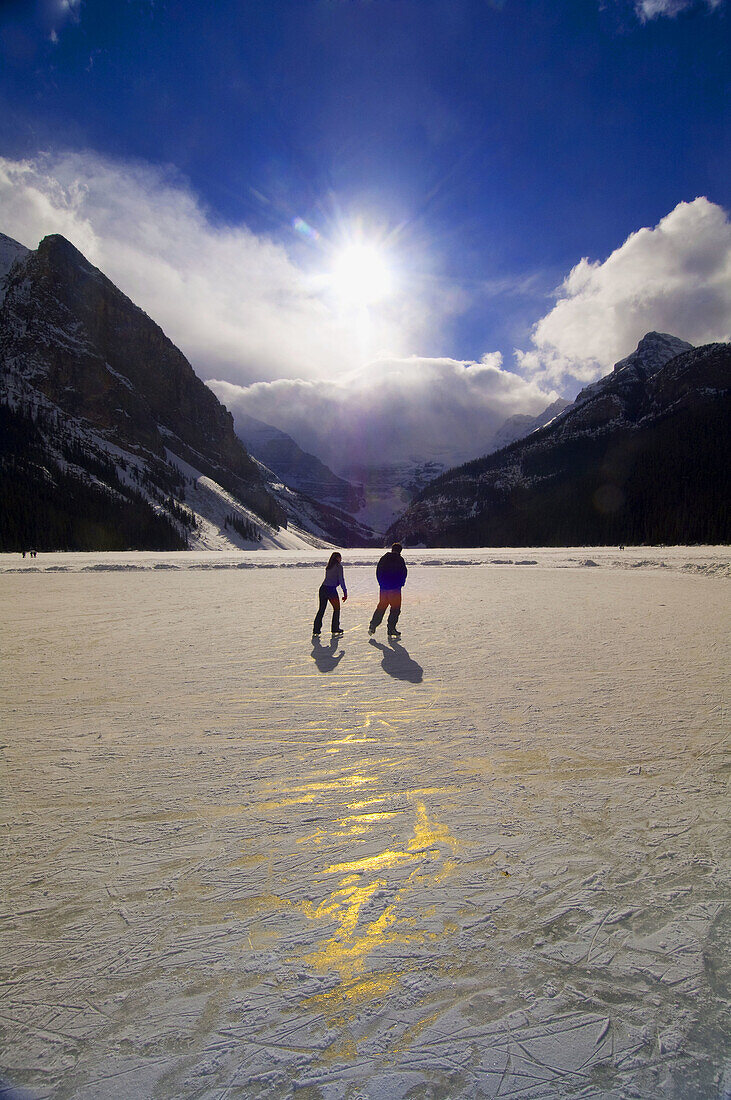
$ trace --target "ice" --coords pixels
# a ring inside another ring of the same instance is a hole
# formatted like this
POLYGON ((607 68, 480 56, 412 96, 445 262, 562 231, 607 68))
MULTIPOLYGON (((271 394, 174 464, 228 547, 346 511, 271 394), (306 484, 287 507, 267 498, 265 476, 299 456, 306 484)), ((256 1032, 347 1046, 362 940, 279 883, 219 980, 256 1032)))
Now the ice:
POLYGON ((0 751, 3 921, 0 927, 0 1081, 27 1098, 374 1098, 724 1097, 731 1077, 727 1039, 728 910, 727 699, 728 551, 722 548, 592 548, 561 549, 409 551, 401 641, 367 637, 378 551, 345 551, 344 638, 309 639, 326 551, 0 556, 3 667, 0 751))

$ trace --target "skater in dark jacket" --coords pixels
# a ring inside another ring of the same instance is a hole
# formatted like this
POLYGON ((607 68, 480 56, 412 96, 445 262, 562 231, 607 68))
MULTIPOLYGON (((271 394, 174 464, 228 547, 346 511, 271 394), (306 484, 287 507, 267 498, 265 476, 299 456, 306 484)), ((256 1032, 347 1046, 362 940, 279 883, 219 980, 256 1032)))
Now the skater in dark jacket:
POLYGON ((396 626, 401 611, 401 591, 405 583, 408 571, 402 556, 402 547, 400 543, 394 543, 390 551, 381 557, 376 568, 376 576, 379 584, 380 592, 378 604, 373 614, 369 628, 369 634, 373 634, 382 621, 387 607, 390 609, 387 624, 388 636, 397 638, 401 636, 396 626))
POLYGON ((333 552, 327 564, 324 579, 319 590, 319 605, 313 626, 313 636, 320 636, 323 618, 328 602, 332 605, 333 609, 331 634, 336 635, 344 634, 340 627, 340 601, 337 589, 341 586, 343 593, 343 601, 347 601, 347 591, 344 579, 341 553, 333 552))

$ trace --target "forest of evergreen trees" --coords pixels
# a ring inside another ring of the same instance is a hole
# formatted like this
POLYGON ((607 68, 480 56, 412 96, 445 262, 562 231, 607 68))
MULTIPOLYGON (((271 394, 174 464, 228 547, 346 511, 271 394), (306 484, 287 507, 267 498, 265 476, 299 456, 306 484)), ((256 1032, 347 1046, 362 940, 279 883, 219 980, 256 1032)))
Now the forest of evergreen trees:
POLYGON ((113 464, 102 455, 90 451, 78 440, 66 439, 60 432, 54 440, 64 458, 93 475, 101 485, 63 468, 51 458, 39 425, 32 418, 0 405, 0 551, 42 550, 96 551, 103 550, 178 550, 187 548, 187 541, 168 518, 155 512, 141 493, 121 483, 113 464))
MULTIPOLYGON (((540 480, 528 487, 520 486, 506 491, 472 481, 472 492, 477 491, 477 514, 468 521, 448 525, 436 535, 416 532, 412 535, 435 545, 476 546, 542 546, 591 545, 725 544, 731 541, 731 511, 729 505, 729 400, 719 400, 703 408, 683 409, 665 417, 641 432, 628 429, 596 437, 575 438, 542 451, 534 450, 523 463, 523 474, 540 480)), ((472 475, 498 466, 503 457, 495 455, 468 464, 463 471, 472 475)), ((423 500, 439 492, 439 478, 422 495, 423 500)), ((457 489, 452 478, 450 490, 457 489)))
POLYGON ((224 526, 233 528, 236 531, 245 539, 251 541, 261 541, 261 533, 253 522, 231 513, 226 517, 224 526))

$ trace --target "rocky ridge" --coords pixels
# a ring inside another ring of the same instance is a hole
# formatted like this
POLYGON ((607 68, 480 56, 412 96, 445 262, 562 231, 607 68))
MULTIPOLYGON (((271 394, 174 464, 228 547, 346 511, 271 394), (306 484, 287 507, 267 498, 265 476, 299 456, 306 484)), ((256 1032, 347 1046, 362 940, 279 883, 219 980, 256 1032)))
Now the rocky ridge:
POLYGON ((666 334, 648 333, 634 353, 618 363, 612 373, 588 387, 546 427, 492 455, 450 471, 427 487, 390 529, 387 537, 429 545, 565 545, 655 542, 724 542, 731 536, 728 505, 728 419, 731 383, 731 344, 711 344, 697 349, 666 334))
POLYGON ((303 450, 290 435, 255 418, 240 412, 235 416, 235 430, 250 454, 263 464, 290 487, 350 513, 355 513, 363 506, 364 500, 362 486, 354 485, 337 475, 317 457, 303 450))
MULTIPOLYGON (((147 548, 256 544, 263 534, 266 544, 280 545, 288 524, 287 510, 235 433, 231 416, 160 328, 63 237, 52 234, 33 252, 5 237, 0 240, 0 400, 5 440, 0 453, 6 541, 58 542, 70 548, 81 538, 84 548, 119 548, 139 543, 147 548), (197 514, 196 490, 201 481, 216 487, 217 503, 211 515, 197 514), (253 540, 224 528, 224 519, 234 512, 241 529, 258 534, 253 540), (131 522, 116 524, 123 511, 131 522)), ((301 531, 294 545, 320 542, 301 531)))

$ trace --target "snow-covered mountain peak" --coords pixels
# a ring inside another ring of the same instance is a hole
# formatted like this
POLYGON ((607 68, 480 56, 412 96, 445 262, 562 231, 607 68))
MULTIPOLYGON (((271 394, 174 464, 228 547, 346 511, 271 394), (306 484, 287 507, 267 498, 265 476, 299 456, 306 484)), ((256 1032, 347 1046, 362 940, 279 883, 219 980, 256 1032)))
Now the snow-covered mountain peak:
POLYGON ((565 410, 564 416, 574 407, 580 405, 602 394, 613 385, 618 375, 629 382, 638 370, 643 377, 650 377, 657 373, 665 364, 678 355, 693 349, 692 345, 670 334, 649 331, 640 341, 635 351, 615 364, 612 372, 587 386, 577 395, 574 405, 565 410))
POLYGON ((612 372, 615 374, 629 367, 640 366, 649 374, 653 374, 672 358, 681 353, 692 349, 693 345, 681 339, 670 334, 650 331, 640 341, 635 351, 615 364, 612 372))

